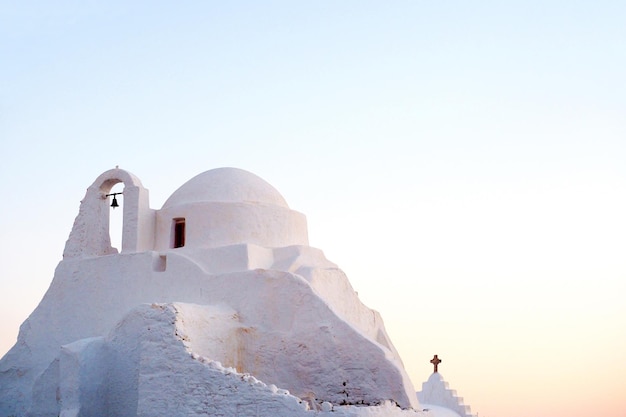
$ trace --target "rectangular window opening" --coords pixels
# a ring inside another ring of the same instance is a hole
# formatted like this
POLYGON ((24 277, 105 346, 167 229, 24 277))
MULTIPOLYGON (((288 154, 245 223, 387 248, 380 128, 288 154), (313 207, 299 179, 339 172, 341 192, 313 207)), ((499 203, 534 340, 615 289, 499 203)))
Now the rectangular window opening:
POLYGON ((173 221, 173 248, 177 248, 185 246, 185 218, 174 218, 173 221))

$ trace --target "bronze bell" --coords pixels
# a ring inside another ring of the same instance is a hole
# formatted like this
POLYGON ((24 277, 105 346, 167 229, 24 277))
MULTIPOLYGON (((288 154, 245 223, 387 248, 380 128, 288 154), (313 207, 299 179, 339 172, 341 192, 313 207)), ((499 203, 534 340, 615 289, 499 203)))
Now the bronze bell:
POLYGON ((116 198, 116 195, 113 195, 113 199, 111 205, 112 208, 120 207, 119 206, 118 202, 116 198))

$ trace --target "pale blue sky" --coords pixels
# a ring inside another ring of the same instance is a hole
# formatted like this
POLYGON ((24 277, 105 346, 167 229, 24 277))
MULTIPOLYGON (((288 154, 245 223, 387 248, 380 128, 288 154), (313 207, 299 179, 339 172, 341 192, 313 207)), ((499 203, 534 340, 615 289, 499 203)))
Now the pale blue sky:
POLYGON ((441 372, 481 417, 520 416, 581 417, 588 414, 622 417, 626 376, 626 124, 626 3, 615 1, 345 2, 119 2, 0 2, 0 182, 2 193, 0 260, 0 353, 12 346, 19 325, 38 303, 50 282, 85 190, 101 172, 119 165, 137 175, 151 192, 151 207, 158 208, 177 187, 201 171, 231 165, 252 171, 275 186, 293 208, 308 215, 310 242, 345 270, 364 302, 381 312, 417 389, 431 371, 428 361, 436 352, 443 360, 441 372))

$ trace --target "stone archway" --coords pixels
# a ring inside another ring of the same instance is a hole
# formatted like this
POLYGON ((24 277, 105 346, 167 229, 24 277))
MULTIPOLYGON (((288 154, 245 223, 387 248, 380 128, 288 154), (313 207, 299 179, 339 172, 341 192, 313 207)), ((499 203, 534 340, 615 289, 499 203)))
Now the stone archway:
POLYGON ((87 190, 85 197, 81 202, 80 208, 64 250, 63 259, 97 256, 103 256, 117 253, 116 249, 111 246, 109 231, 109 200, 106 196, 117 183, 124 182, 123 224, 121 253, 128 253, 151 250, 154 244, 154 211, 149 208, 149 201, 148 190, 143 187, 139 179, 127 171, 116 168, 102 173, 87 190))
POLYGON ((109 192, 109 196, 106 203, 109 205, 109 233, 111 246, 118 249, 118 252, 122 250, 123 215, 123 209, 125 204, 124 199, 124 182, 115 183, 109 192))

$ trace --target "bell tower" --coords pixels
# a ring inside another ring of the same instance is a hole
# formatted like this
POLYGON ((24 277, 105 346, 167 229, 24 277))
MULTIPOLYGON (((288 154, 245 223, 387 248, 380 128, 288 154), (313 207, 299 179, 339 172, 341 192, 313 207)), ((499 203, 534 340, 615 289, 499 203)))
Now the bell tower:
POLYGON ((143 187, 139 179, 129 172, 116 167, 100 175, 88 189, 82 201, 70 235, 66 243, 63 255, 64 259, 103 256, 117 253, 116 249, 112 247, 109 232, 109 195, 114 185, 120 182, 124 184, 122 245, 121 254, 152 250, 154 245, 155 213, 149 206, 149 191, 143 187))

